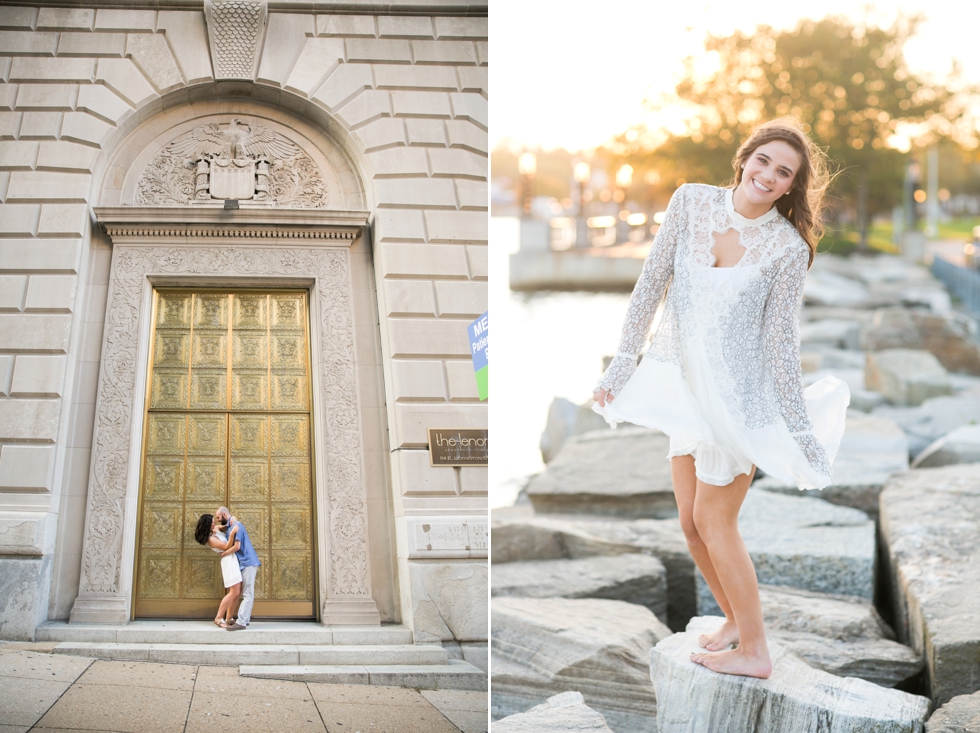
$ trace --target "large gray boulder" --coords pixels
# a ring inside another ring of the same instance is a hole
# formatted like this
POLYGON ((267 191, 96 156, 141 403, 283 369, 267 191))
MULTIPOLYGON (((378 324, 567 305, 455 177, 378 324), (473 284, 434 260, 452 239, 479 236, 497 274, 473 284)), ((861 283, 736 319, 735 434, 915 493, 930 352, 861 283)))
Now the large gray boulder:
POLYGON ((954 429, 962 425, 980 422, 980 395, 959 395, 938 397, 927 400, 917 407, 882 406, 873 411, 873 416, 886 418, 898 424, 908 437, 910 454, 915 458, 929 445, 954 429))
POLYGON ((822 489, 801 491, 795 487, 781 484, 770 477, 760 479, 754 483, 754 487, 795 496, 807 496, 821 498, 834 504, 860 509, 875 519, 878 513, 878 498, 885 481, 891 474, 909 469, 909 443, 905 432, 894 422, 878 415, 869 415, 848 409, 843 438, 833 466, 834 485, 822 489))
POLYGON ((859 369, 863 370, 865 362, 865 355, 863 351, 834 348, 829 348, 818 346, 809 347, 803 346, 801 350, 801 364, 804 372, 811 372, 820 369, 859 369))
POLYGON ((927 722, 925 728, 925 733, 975 733, 980 730, 980 692, 969 695, 963 695, 955 697, 934 712, 927 722))
POLYGON ((869 289, 860 281, 834 273, 823 267, 819 257, 808 273, 804 287, 804 297, 807 303, 813 305, 856 307, 869 307, 874 305, 869 289))
POLYGON ((971 694, 980 690, 978 663, 980 659, 980 614, 978 610, 980 573, 980 465, 969 464, 946 467, 920 469, 892 476, 881 495, 880 528, 883 546, 883 559, 890 584, 890 596, 894 605, 895 630, 901 640, 911 645, 926 660, 931 696, 938 706, 959 695, 971 694))
POLYGON ((924 468, 980 462, 980 425, 965 425, 955 429, 926 447, 916 458, 912 464, 912 468, 924 468))
POLYGON ((826 594, 796 588, 760 584, 759 590, 766 628, 775 631, 810 634, 846 642, 881 639, 895 640, 894 633, 881 617, 869 600, 855 596, 826 594))
POLYGON ((876 352, 868 352, 865 369, 865 382, 868 389, 879 392, 892 404, 915 406, 932 397, 952 394, 953 390, 946 371, 933 354, 924 350, 896 349, 888 349, 876 352))
POLYGON ((919 733, 930 707, 929 699, 882 687, 860 679, 839 677, 811 667, 774 640, 768 642, 774 670, 768 680, 719 674, 690 661, 690 653, 701 651, 697 641, 699 634, 714 628, 721 619, 693 619, 686 633, 678 633, 659 642, 651 652, 651 674, 658 702, 658 733, 702 733, 706 731, 734 731, 752 733, 919 733))
POLYGON ((641 553, 653 556, 662 562, 666 570, 667 586, 669 590, 667 611, 668 625, 673 629, 681 629, 696 612, 695 568, 677 519, 658 520, 572 519, 538 515, 524 516, 509 512, 494 512, 491 522, 491 561, 496 571, 499 563, 566 558, 579 558, 641 553))
MULTIPOLYGON (((739 530, 752 559, 760 583, 787 586, 821 592, 857 596, 869 599, 873 598, 875 554, 875 525, 864 512, 847 507, 837 506, 820 499, 790 496, 750 487, 739 514, 739 530)), ((698 578, 698 615, 720 614, 720 610, 699 572, 698 578)))
POLYGON ((761 585, 760 598, 768 634, 812 666, 839 676, 853 676, 887 687, 892 687, 920 672, 924 665, 923 659, 910 648, 894 641, 894 633, 881 618, 870 601, 859 597, 823 594, 792 588, 761 585))
POLYGON ((817 346, 845 349, 861 349, 860 338, 862 325, 860 321, 831 318, 821 320, 801 323, 800 332, 801 348, 805 349, 817 346))
POLYGON ((602 715, 585 704, 582 694, 576 691, 568 691, 551 697, 544 703, 533 707, 524 713, 515 714, 492 723, 491 728, 492 733, 613 733, 602 715))
POLYGON ((578 405, 567 399, 560 397, 555 397, 549 407, 545 429, 541 436, 539 445, 543 461, 547 464, 555 457, 566 439, 572 436, 599 429, 608 429, 608 425, 603 418, 591 409, 591 401, 583 405, 578 405))
POLYGON ((871 324, 865 328, 862 334, 862 347, 872 351, 900 348, 904 349, 927 350, 935 356, 946 370, 980 375, 980 347, 976 340, 976 324, 969 317, 954 313, 935 313, 919 309, 893 307, 878 309, 871 324))
POLYGON ((672 487, 670 464, 666 459, 669 448, 669 437, 658 431, 634 427, 611 430, 607 428, 567 438, 544 472, 532 478, 525 490, 537 513, 580 514, 634 518, 661 518, 676 516, 677 510, 672 487))
POLYGON ((647 607, 661 620, 667 621, 667 594, 666 571, 662 563, 655 557, 635 553, 626 555, 506 563, 494 565, 491 577, 491 595, 495 597, 519 597, 542 598, 556 597, 571 598, 600 598, 623 601, 647 607))
POLYGON ((922 671, 925 661, 910 648, 897 642, 884 639, 864 639, 852 641, 842 641, 808 633, 775 631, 768 635, 813 667, 840 677, 855 677, 885 687, 894 687, 922 671))
POLYGON ((650 731, 654 726, 656 699, 649 681, 647 661, 650 648, 671 633, 647 608, 618 601, 594 599, 535 599, 498 597, 491 600, 491 639, 493 679, 493 709, 496 717, 516 713, 557 693, 572 690, 580 691, 588 705, 602 714, 610 726, 619 733, 650 731))

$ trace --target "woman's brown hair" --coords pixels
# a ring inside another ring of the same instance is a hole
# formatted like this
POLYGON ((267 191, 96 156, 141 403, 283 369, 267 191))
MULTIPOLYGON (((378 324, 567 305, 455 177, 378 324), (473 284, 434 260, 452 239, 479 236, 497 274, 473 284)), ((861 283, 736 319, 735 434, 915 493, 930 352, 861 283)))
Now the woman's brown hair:
POLYGON ((762 145, 775 140, 780 140, 790 145, 800 155, 801 163, 789 192, 774 203, 778 211, 793 224, 809 247, 809 266, 813 261, 817 246, 824 231, 822 214, 824 206, 824 197, 832 179, 828 166, 826 154, 814 144, 793 118, 782 118, 761 124, 739 148, 733 160, 734 177, 733 187, 738 187, 742 178, 742 169, 751 154, 762 145))

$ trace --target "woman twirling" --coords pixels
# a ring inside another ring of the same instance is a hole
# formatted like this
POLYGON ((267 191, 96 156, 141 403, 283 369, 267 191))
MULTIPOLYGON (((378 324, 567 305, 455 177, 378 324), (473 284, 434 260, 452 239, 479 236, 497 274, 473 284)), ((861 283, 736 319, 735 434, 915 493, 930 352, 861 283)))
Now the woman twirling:
POLYGON ((829 180, 823 155, 794 123, 780 119, 761 126, 740 147, 733 162, 735 184, 730 188, 686 184, 675 192, 630 301, 618 352, 596 388, 594 408, 614 426, 619 420, 660 429, 669 435, 672 478, 682 528, 692 555, 727 620, 715 632, 700 636, 700 645, 710 652, 691 655, 694 661, 718 672, 765 678, 772 674, 755 571, 737 527, 738 513, 757 466, 780 481, 806 489, 831 485, 831 466, 842 437, 849 392, 844 382, 828 376, 804 391, 799 356, 799 317, 805 276, 821 234, 822 198, 829 180), (649 348, 639 366, 635 363, 662 302, 663 310, 649 348))

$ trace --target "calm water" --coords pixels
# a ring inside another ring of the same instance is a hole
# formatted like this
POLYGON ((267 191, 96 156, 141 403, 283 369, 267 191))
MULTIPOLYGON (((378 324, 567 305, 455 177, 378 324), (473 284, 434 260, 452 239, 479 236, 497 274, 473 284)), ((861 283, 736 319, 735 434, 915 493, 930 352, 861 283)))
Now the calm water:
POLYGON ((615 353, 620 329, 629 298, 628 294, 559 293, 520 294, 509 291, 508 256, 519 248, 519 223, 516 218, 492 217, 490 232, 490 303, 494 332, 494 350, 493 405, 490 411, 490 429, 495 441, 489 471, 490 507, 512 504, 523 478, 544 469, 538 445, 552 398, 559 396, 581 403, 589 399, 601 371, 602 356, 615 353))

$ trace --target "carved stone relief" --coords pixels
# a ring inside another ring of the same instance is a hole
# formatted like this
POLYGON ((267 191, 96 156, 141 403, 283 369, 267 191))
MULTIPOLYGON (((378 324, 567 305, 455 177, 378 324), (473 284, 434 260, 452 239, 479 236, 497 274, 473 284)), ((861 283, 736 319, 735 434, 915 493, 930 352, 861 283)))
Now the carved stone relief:
POLYGON ((210 122, 179 135, 150 160, 139 179, 135 199, 136 205, 155 206, 194 204, 213 204, 217 200, 254 201, 258 205, 297 208, 321 208, 327 206, 328 192, 322 173, 316 164, 296 143, 268 127, 234 117, 229 123, 210 122))
POLYGON ((139 329, 144 284, 148 276, 177 276, 181 275, 315 277, 319 319, 319 360, 321 403, 325 442, 317 447, 324 465, 322 494, 328 516, 326 530, 330 555, 327 580, 328 598, 371 600, 366 495, 362 475, 362 456, 355 376, 354 336, 348 255, 345 248, 291 247, 285 242, 275 247, 129 246, 117 244, 113 263, 98 402, 79 597, 122 593, 121 569, 128 466, 139 457, 130 455, 130 437, 141 416, 135 415, 139 329))
POLYGON ((205 0, 205 12, 215 80, 254 80, 260 46, 267 19, 267 0, 205 0))

